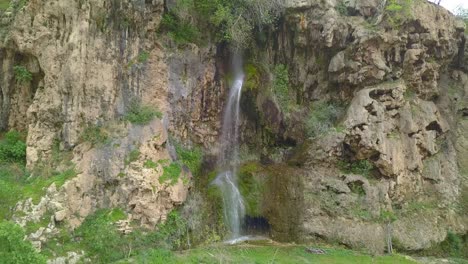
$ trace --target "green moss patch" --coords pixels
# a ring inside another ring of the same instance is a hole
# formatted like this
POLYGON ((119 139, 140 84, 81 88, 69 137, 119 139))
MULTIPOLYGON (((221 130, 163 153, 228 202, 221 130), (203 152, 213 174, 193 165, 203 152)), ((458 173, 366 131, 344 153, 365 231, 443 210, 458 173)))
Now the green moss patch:
POLYGON ((238 181, 239 189, 244 199, 245 204, 246 208, 246 213, 250 216, 261 216, 262 212, 262 206, 263 194, 265 187, 265 181, 259 173, 262 169, 262 168, 259 164, 254 162, 249 162, 240 167, 238 177, 238 181))

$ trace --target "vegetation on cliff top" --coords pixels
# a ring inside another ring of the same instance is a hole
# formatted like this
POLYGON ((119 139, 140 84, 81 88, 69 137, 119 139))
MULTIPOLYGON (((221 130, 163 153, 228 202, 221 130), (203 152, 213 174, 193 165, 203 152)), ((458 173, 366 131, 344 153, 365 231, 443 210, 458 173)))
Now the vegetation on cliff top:
POLYGON ((280 13, 282 13, 284 8, 282 0, 260 0, 254 1, 232 0, 181 0, 169 7, 169 12, 164 15, 162 23, 162 29, 167 31, 170 37, 178 44, 183 44, 197 42, 201 40, 202 31, 201 28, 208 29, 215 41, 216 42, 226 42, 231 43, 234 48, 240 48, 249 46, 252 42, 253 38, 253 32, 273 23, 280 13))

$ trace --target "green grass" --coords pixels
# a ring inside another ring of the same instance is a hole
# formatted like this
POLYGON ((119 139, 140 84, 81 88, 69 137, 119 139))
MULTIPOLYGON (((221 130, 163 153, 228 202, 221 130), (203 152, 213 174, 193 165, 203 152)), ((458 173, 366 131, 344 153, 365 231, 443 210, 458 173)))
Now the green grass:
POLYGON ((18 83, 27 83, 31 82, 33 78, 32 74, 28 69, 23 66, 19 65, 13 66, 15 78, 18 83))
MULTIPOLYGON (((295 263, 348 264, 348 263, 373 264, 408 264, 417 262, 409 260, 402 256, 397 255, 389 256, 378 256, 374 257, 353 251, 341 249, 333 249, 325 248, 326 254, 321 255, 311 254, 305 251, 306 246, 266 246, 241 245, 237 246, 225 246, 202 248, 186 251, 174 254, 170 260, 166 255, 166 259, 172 263, 246 263, 244 264, 276 263, 280 264, 295 263)), ((162 263, 160 262, 150 262, 148 263, 162 263)))
POLYGON ((178 163, 174 162, 169 165, 164 167, 163 170, 163 174, 159 179, 159 181, 161 184, 167 181, 170 181, 171 186, 172 185, 176 184, 178 180, 182 170, 181 171, 181 167, 178 163))
POLYGON ((5 10, 9 7, 10 3, 10 0, 0 0, 0 10, 5 10))
POLYGON ((155 109, 149 106, 141 105, 140 103, 136 102, 132 102, 129 107, 128 110, 127 114, 125 115, 124 119, 130 122, 131 123, 141 125, 146 125, 148 124, 155 118, 161 119, 163 115, 162 114, 162 113, 155 109))

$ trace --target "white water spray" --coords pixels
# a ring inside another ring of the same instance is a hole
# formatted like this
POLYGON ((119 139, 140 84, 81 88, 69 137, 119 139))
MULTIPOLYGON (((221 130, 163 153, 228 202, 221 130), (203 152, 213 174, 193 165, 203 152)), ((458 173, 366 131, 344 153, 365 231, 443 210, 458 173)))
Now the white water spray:
POLYGON ((234 56, 234 81, 229 93, 228 100, 224 112, 224 116, 222 128, 222 133, 220 141, 220 154, 218 162, 218 168, 220 171, 215 180, 215 184, 220 188, 222 193, 224 206, 224 213, 227 224, 231 232, 231 239, 239 238, 241 231, 241 223, 245 215, 245 208, 242 196, 237 186, 237 171, 239 164, 239 154, 238 156, 239 146, 238 140, 239 134, 239 114, 241 93, 244 79, 244 75, 242 71, 242 64, 239 56, 234 56))

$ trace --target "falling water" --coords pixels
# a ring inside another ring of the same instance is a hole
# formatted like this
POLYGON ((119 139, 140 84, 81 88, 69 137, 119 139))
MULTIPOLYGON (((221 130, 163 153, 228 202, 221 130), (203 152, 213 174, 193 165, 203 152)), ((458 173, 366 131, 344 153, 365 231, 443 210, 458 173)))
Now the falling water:
POLYGON ((222 130, 222 134, 220 140, 220 154, 218 162, 219 173, 216 178, 215 183, 221 190, 223 198, 225 218, 230 229, 233 241, 240 236, 240 229, 241 223, 245 214, 245 208, 243 199, 237 186, 237 170, 239 162, 239 157, 238 153, 239 147, 238 141, 239 133, 239 114, 241 93, 244 77, 241 64, 240 56, 234 56, 234 81, 229 93, 229 95, 225 109, 222 130))

